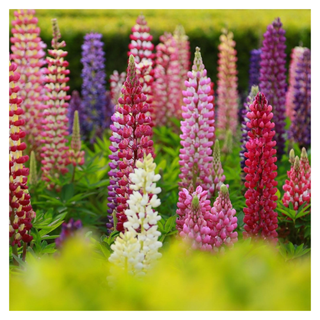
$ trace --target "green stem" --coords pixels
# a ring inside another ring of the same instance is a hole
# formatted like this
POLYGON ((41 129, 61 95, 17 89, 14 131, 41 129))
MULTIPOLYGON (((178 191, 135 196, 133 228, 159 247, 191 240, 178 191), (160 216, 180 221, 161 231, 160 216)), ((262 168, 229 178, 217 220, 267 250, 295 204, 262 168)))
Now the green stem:
POLYGON ((24 243, 23 246, 22 260, 25 262, 26 255, 27 243, 24 243))
MULTIPOLYGON (((16 256, 18 256, 17 245, 14 245, 12 248, 12 253, 16 256)), ((13 264, 17 266, 19 266, 19 262, 13 257, 13 264)))
POLYGON ((71 182, 72 184, 74 182, 76 167, 77 166, 73 166, 73 172, 71 182))

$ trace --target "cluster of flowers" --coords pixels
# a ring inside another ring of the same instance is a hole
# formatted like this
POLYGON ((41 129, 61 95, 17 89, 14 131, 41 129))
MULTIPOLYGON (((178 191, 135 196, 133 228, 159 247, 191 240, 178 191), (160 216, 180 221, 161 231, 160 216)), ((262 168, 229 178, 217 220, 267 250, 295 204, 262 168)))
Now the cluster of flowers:
POLYGON ((286 180, 285 185, 282 187, 285 192, 282 200, 284 205, 289 208, 289 203, 292 203, 294 210, 298 210, 300 206, 305 203, 309 204, 311 199, 311 169, 308 158, 307 153, 305 148, 302 148, 301 155, 301 159, 297 156, 295 157, 293 148, 290 152, 289 159, 291 163, 291 169, 287 173, 289 180, 286 180))
POLYGON ((114 70, 112 75, 110 77, 110 96, 112 103, 116 106, 121 93, 121 89, 123 84, 126 79, 126 72, 122 72, 119 76, 119 72, 116 70, 114 70))
POLYGON ((285 68, 286 58, 285 31, 282 27, 282 23, 278 17, 272 24, 268 25, 267 30, 264 35, 261 57, 260 67, 260 79, 259 88, 265 95, 270 104, 272 105, 274 114, 275 132, 275 140, 277 144, 277 149, 279 160, 284 153, 285 141, 285 110, 286 88, 286 66, 285 68))
POLYGON ((10 245, 14 247, 16 244, 19 248, 22 244, 21 241, 26 243, 30 242, 33 238, 30 234, 30 230, 32 226, 31 220, 35 217, 35 213, 32 208, 27 183, 27 177, 29 174, 29 169, 24 166, 24 163, 29 159, 28 155, 23 155, 23 152, 26 148, 26 143, 20 141, 26 136, 25 132, 21 128, 25 122, 23 116, 24 112, 21 106, 22 100, 18 95, 20 89, 18 85, 20 75, 17 71, 17 64, 13 63, 9 63, 9 229, 10 245))
POLYGON ((177 204, 178 209, 177 210, 178 217, 177 222, 177 228, 180 236, 188 240, 193 249, 197 249, 216 252, 225 247, 222 245, 231 246, 238 240, 238 233, 234 231, 237 227, 237 217, 235 217, 236 212, 231 203, 227 186, 222 183, 220 190, 219 195, 215 201, 213 207, 210 206, 210 201, 207 197, 208 191, 203 190, 201 186, 198 186, 192 195, 186 188, 179 192, 179 201, 177 204))
POLYGON ((249 88, 251 91, 252 86, 256 86, 259 85, 260 69, 261 53, 261 49, 255 49, 250 51, 250 59, 249 78, 249 88))
POLYGON ((218 98, 217 97, 218 113, 217 117, 218 119, 217 127, 220 131, 222 140, 224 139, 227 131, 230 129, 233 135, 235 135, 237 130, 238 99, 237 84, 238 79, 237 77, 236 60, 237 62, 236 51, 234 48, 236 43, 233 39, 233 33, 223 30, 223 33, 220 37, 219 53, 218 68, 218 80, 217 82, 218 86, 217 90, 218 98))
POLYGON ((179 183, 180 189, 185 188, 192 192, 199 186, 208 191, 211 198, 224 180, 223 171, 221 166, 219 145, 216 141, 214 156, 212 156, 212 147, 213 143, 212 138, 215 130, 214 123, 214 108, 212 103, 213 99, 211 95, 211 80, 207 76, 207 72, 204 66, 199 48, 197 46, 192 71, 187 74, 189 78, 185 83, 186 89, 183 93, 185 106, 182 106, 182 116, 185 121, 181 121, 181 128, 182 134, 180 135, 182 148, 180 150, 180 161, 181 173, 179 176, 181 180, 179 183))
POLYGON ((42 41, 40 37, 40 28, 37 26, 38 20, 35 16, 35 10, 19 10, 14 12, 16 19, 12 21, 13 28, 11 29, 13 36, 10 40, 13 45, 11 47, 12 52, 11 59, 17 64, 17 71, 20 75, 19 83, 20 87, 19 95, 22 100, 21 107, 25 114, 25 123, 23 127, 26 134, 26 140, 29 149, 37 151, 41 145, 41 138, 43 109, 43 105, 46 99, 44 84, 44 66, 46 62, 43 58, 45 54, 44 50, 46 46, 42 41))
POLYGON ((146 96, 142 92, 142 87, 137 74, 137 70, 133 55, 130 55, 127 73, 127 77, 121 90, 121 95, 118 101, 118 105, 117 110, 112 117, 113 124, 111 126, 112 133, 110 149, 112 153, 109 157, 111 161, 109 165, 111 169, 109 172, 110 182, 108 189, 109 222, 107 226, 110 230, 115 223, 117 231, 123 231, 123 223, 128 219, 124 212, 128 207, 127 201, 132 191, 129 187, 130 183, 130 175, 136 167, 137 161, 143 159, 144 154, 150 154, 154 157, 153 146, 153 142, 150 138, 152 134, 152 118, 146 114, 149 112, 149 105, 146 101, 146 96))
POLYGON ((113 252, 108 260, 131 275, 142 276, 154 265, 154 262, 162 256, 157 250, 163 245, 158 239, 161 234, 157 229, 157 223, 162 217, 153 209, 160 205, 160 201, 157 196, 162 190, 154 184, 160 179, 160 175, 154 172, 156 167, 151 154, 144 156, 142 161, 137 160, 134 172, 130 173, 129 178, 131 182, 129 186, 132 191, 127 201, 128 207, 125 211, 127 220, 124 224, 124 229, 116 239, 111 248, 113 252))

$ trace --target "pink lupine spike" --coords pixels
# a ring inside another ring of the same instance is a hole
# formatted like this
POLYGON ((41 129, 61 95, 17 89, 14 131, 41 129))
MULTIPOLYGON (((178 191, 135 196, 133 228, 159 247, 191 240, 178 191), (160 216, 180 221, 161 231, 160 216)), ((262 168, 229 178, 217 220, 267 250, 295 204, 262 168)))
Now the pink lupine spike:
POLYGON ((25 123, 22 128, 26 133, 26 140, 28 144, 28 155, 33 149, 37 158, 40 159, 41 136, 42 128, 41 122, 43 115, 43 106, 46 99, 44 83, 45 78, 43 65, 47 62, 44 59, 45 54, 44 50, 46 46, 42 41, 40 37, 40 29, 37 25, 38 21, 35 16, 35 10, 19 10, 14 12, 16 19, 12 21, 13 28, 11 29, 13 36, 10 40, 12 44, 11 49, 12 51, 11 58, 17 65, 17 70, 20 74, 19 84, 20 88, 19 95, 22 100, 21 107, 24 112, 25 123))
POLYGON ((278 183, 275 179, 277 175, 275 162, 277 161, 274 137, 275 133, 274 128, 275 124, 271 120, 273 116, 271 104, 269 105, 263 93, 258 92, 253 103, 250 106, 250 112, 247 113, 248 122, 247 123, 249 139, 246 145, 247 152, 243 153, 246 158, 244 171, 246 175, 244 184, 247 189, 245 195, 247 207, 244 210, 245 216, 243 221, 245 223, 243 236, 248 237, 261 238, 276 242, 278 235, 276 230, 278 226, 277 213, 275 209, 277 205, 276 187, 278 183))
POLYGON ((157 50, 156 57, 156 64, 154 76, 155 80, 153 83, 153 90, 154 94, 153 103, 153 108, 155 117, 154 120, 155 124, 159 126, 167 125, 171 117, 181 118, 181 109, 180 105, 182 94, 180 83, 180 64, 178 59, 179 55, 179 50, 176 39, 170 34, 166 33, 160 37, 160 42, 155 49, 157 50))
MULTIPOLYGON (((43 158, 42 162, 42 178, 47 184, 47 188, 51 189, 56 186, 50 181, 50 177, 59 177, 59 173, 64 174, 68 172, 67 165, 69 164, 68 153, 68 147, 66 146, 68 131, 68 119, 67 115, 68 101, 70 97, 66 92, 70 89, 67 85, 68 75, 70 71, 66 69, 69 63, 63 59, 68 53, 61 49, 66 45, 64 41, 58 42, 61 36, 56 19, 52 19, 53 33, 53 38, 52 43, 53 49, 48 51, 52 57, 47 57, 48 68, 45 70, 47 75, 46 80, 47 97, 48 97, 43 115, 44 118, 42 123, 44 130, 42 134, 42 142, 43 144, 41 156, 43 158)), ((59 190, 58 186, 55 187, 59 190)))
POLYGON ((183 92, 185 106, 181 106, 183 111, 182 116, 185 121, 181 121, 181 128, 182 134, 180 135, 182 148, 180 150, 180 159, 179 163, 181 168, 181 173, 179 176, 181 180, 179 183, 180 190, 185 188, 192 192, 198 185, 202 186, 204 190, 209 190, 212 184, 210 176, 212 160, 212 152, 211 147, 213 143, 210 139, 213 135, 215 130, 213 116, 213 105, 211 102, 214 98, 209 95, 210 91, 210 86, 211 80, 206 76, 207 72, 203 64, 199 48, 197 46, 193 66, 191 72, 188 72, 189 79, 186 83, 187 90, 183 92))
POLYGON ((25 132, 20 128, 23 126, 24 122, 23 116, 24 112, 21 107, 22 100, 19 96, 19 89, 18 83, 20 76, 17 70, 17 64, 9 62, 9 229, 10 245, 20 247, 22 242, 29 243, 33 238, 30 234, 30 230, 32 226, 31 221, 36 215, 32 208, 27 183, 27 177, 29 174, 29 169, 24 167, 24 163, 29 159, 28 155, 23 155, 23 152, 26 148, 26 144, 21 141, 25 136, 25 132))
POLYGON ((236 43, 233 39, 233 33, 223 30, 223 34, 219 37, 221 42, 219 46, 218 74, 217 89, 218 99, 217 97, 218 113, 217 117, 218 119, 217 127, 220 131, 220 138, 224 139, 227 131, 229 128, 234 136, 236 134, 238 122, 238 99, 237 82, 238 80, 236 62, 237 61, 236 52, 234 48, 236 43))

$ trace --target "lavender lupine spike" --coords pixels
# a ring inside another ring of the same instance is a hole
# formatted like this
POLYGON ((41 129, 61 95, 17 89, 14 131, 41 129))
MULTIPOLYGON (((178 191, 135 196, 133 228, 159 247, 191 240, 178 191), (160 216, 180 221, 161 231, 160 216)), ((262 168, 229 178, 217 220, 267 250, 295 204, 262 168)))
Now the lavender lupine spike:
POLYGON ((82 224, 81 220, 74 221, 72 217, 67 224, 65 221, 62 225, 62 227, 61 232, 59 237, 55 239, 55 242, 58 249, 62 248, 63 244, 67 238, 74 236, 74 235, 76 231, 82 228, 82 224))
POLYGON ((268 25, 267 30, 264 35, 261 57, 260 81, 259 88, 262 93, 264 93, 268 102, 273 108, 275 128, 275 137, 278 159, 279 161, 284 153, 285 141, 285 111, 286 89, 286 69, 285 65, 286 61, 285 44, 286 39, 285 36, 285 31, 282 27, 282 24, 279 18, 276 18, 272 24, 268 25))
POLYGON ((209 95, 211 89, 210 84, 211 80, 207 76, 207 72, 203 63, 199 48, 196 49, 192 72, 188 72, 189 80, 185 82, 187 90, 183 92, 185 106, 182 106, 182 116, 185 121, 181 121, 181 144, 183 148, 180 149, 179 161, 181 173, 179 176, 182 181, 179 184, 180 189, 185 188, 192 192, 197 186, 201 185, 204 190, 208 190, 212 184, 210 177, 212 155, 212 151, 211 147, 213 143, 210 139, 214 133, 214 120, 212 119, 213 107, 212 101, 213 97, 209 95))
POLYGON ((296 72, 298 59, 301 55, 302 54, 304 49, 301 47, 295 47, 294 49, 293 47, 290 57, 291 57, 289 69, 289 84, 288 89, 286 95, 286 114, 290 119, 292 122, 294 118, 294 98, 295 90, 294 88, 296 84, 296 72))
POLYGON ((69 78, 65 76, 71 72, 67 68, 69 64, 64 58, 68 53, 61 48, 66 46, 65 41, 59 42, 61 35, 56 19, 52 19, 53 34, 52 45, 53 50, 47 50, 52 57, 47 57, 48 68, 45 71, 47 75, 46 80, 46 88, 48 100, 45 107, 42 124, 44 129, 42 133, 43 140, 41 140, 44 145, 41 150, 42 164, 42 180, 46 181, 48 189, 56 188, 59 192, 60 187, 55 185, 50 179, 52 177, 59 178, 60 174, 64 174, 68 171, 67 167, 68 163, 68 146, 66 145, 67 139, 64 137, 68 135, 68 119, 67 115, 68 101, 70 97, 66 92, 70 89, 67 85, 69 78))
POLYGON ((79 114, 80 128, 81 133, 88 132, 89 130, 88 125, 87 116, 85 112, 84 105, 78 91, 77 90, 73 90, 68 108, 68 112, 67 114, 69 121, 69 126, 68 128, 69 134, 72 134, 73 124, 73 120, 75 111, 78 111, 79 114))
POLYGON ((81 91, 84 106, 87 117, 89 131, 83 132, 86 138, 94 142, 96 135, 100 136, 105 128, 105 121, 107 117, 106 102, 106 87, 105 60, 103 48, 102 35, 98 33, 89 33, 84 36, 84 43, 82 46, 82 58, 81 60, 83 67, 81 75, 83 80, 81 91))
POLYGON ((237 81, 238 83, 236 62, 237 60, 235 47, 236 43, 233 39, 233 33, 223 30, 223 33, 220 37, 219 53, 218 68, 218 86, 217 90, 218 96, 217 103, 218 107, 217 122, 217 127, 220 131, 220 138, 223 140, 228 129, 232 131, 233 135, 236 135, 237 131, 238 117, 238 100, 237 81))
POLYGON ((220 157, 220 153, 219 140, 216 140, 214 145, 213 152, 213 159, 211 173, 212 184, 209 190, 213 198, 215 197, 220 190, 221 185, 224 183, 226 177, 224 176, 220 157))
POLYGON ((47 62, 44 59, 45 54, 44 50, 46 46, 40 38, 40 29, 37 25, 39 20, 35 17, 35 10, 31 9, 26 9, 22 10, 18 10, 14 12, 16 19, 12 21, 13 28, 11 29, 13 35, 10 39, 12 44, 11 49, 12 51, 11 58, 18 66, 17 70, 21 76, 19 80, 20 90, 19 94, 22 99, 21 107, 25 114, 24 116, 25 122, 23 129, 26 133, 26 140, 28 144, 28 155, 32 149, 36 152, 36 157, 40 160, 40 155, 42 124, 43 108, 46 98, 44 83, 45 78, 43 65, 47 62))
POLYGON ((260 70, 261 52, 262 52, 261 49, 255 49, 250 51, 250 58, 249 77, 249 90, 253 87, 251 86, 255 86, 259 85, 260 70))
POLYGON ((307 48, 303 48, 303 52, 298 58, 296 72, 296 82, 294 86, 294 97, 293 101, 294 107, 294 118, 291 125, 290 130, 290 134, 293 138, 293 140, 299 144, 300 148, 305 147, 309 147, 311 143, 311 51, 307 48))
POLYGON ((240 160, 241 158, 240 166, 241 164, 242 175, 243 177, 243 168, 245 167, 245 163, 246 157, 245 159, 244 153, 247 152, 246 145, 247 142, 249 141, 248 130, 246 123, 249 122, 249 118, 247 117, 247 113, 250 112, 250 104, 252 104, 259 90, 259 86, 252 86, 251 89, 250 93, 246 100, 246 101, 242 110, 242 115, 243 121, 241 127, 242 136, 241 141, 240 160))

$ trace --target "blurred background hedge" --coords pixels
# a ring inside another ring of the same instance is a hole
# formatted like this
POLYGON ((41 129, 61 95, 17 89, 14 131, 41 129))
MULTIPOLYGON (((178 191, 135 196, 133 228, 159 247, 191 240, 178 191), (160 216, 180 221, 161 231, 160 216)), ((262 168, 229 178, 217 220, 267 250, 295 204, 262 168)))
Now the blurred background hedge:
MULTIPOLYGON (((191 60, 196 46, 200 46, 205 66, 209 75, 216 85, 217 73, 218 46, 221 29, 226 27, 234 33, 238 55, 239 91, 243 93, 247 92, 250 50, 260 47, 267 27, 276 17, 280 17, 286 31, 287 45, 287 65, 289 62, 291 49, 300 44, 310 48, 311 42, 311 10, 211 10, 163 10, 105 10, 36 10, 42 38, 50 49, 52 36, 51 19, 57 17, 63 40, 67 43, 66 49, 69 53, 67 59, 70 64, 70 88, 80 90, 82 82, 81 75, 82 65, 80 61, 81 57, 81 47, 85 33, 92 31, 102 33, 106 58, 106 69, 108 80, 114 69, 121 72, 126 70, 129 39, 131 28, 135 23, 137 17, 141 12, 145 15, 155 45, 159 43, 159 38, 165 31, 173 33, 177 24, 183 25, 189 38, 191 47, 191 60)), ((14 10, 10 10, 10 23, 14 18, 14 10)))

